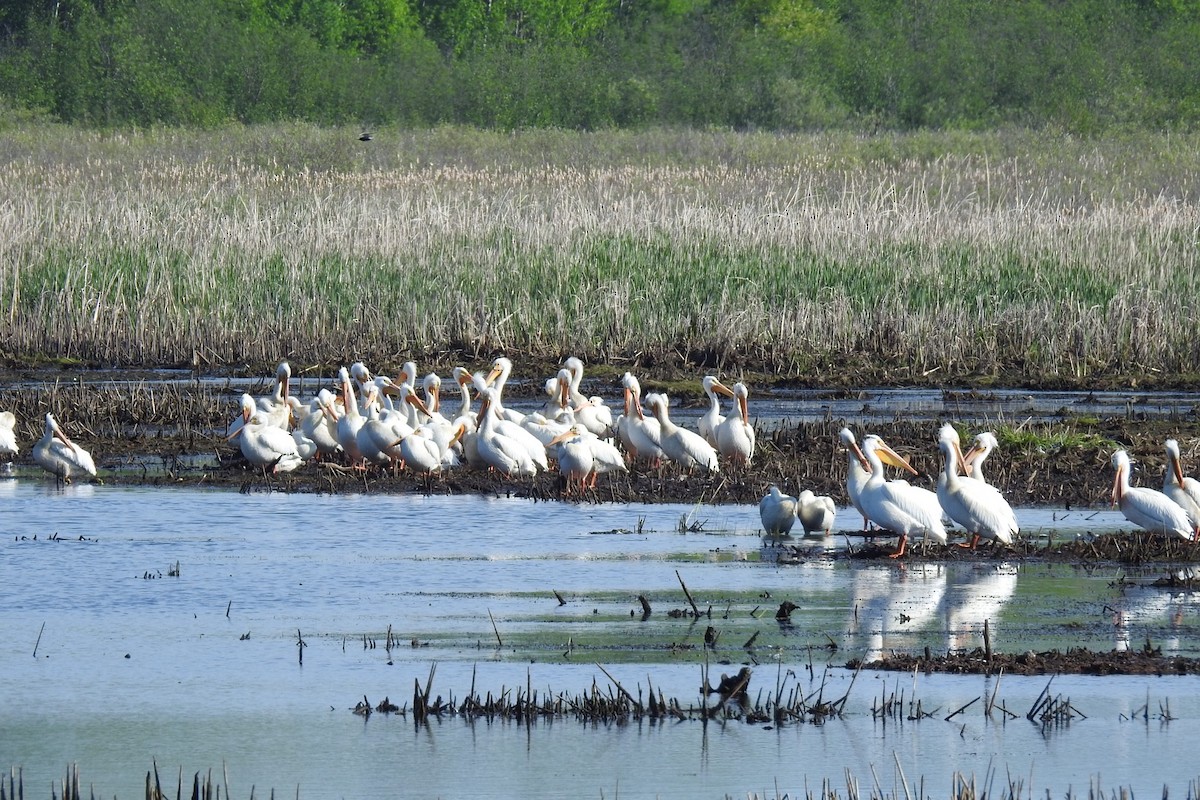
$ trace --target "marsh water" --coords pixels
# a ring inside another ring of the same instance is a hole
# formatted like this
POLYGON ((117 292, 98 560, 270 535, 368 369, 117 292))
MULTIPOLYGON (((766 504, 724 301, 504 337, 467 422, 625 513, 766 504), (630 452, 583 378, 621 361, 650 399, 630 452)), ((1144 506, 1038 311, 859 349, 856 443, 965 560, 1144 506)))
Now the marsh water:
MULTIPOLYGON (((843 535, 778 543, 762 537, 755 507, 546 503, 514 498, 295 494, 79 485, 65 487, 21 470, 0 484, 0 642, 0 762, 22 768, 27 796, 46 797, 72 761, 100 797, 138 798, 155 762, 166 785, 209 769, 235 796, 368 797, 703 797, 799 795, 829 782, 844 793, 849 774, 865 790, 945 796, 956 771, 996 793, 1014 783, 1037 795, 1132 787, 1136 792, 1184 796, 1200 772, 1192 755, 1200 730, 1200 677, 1056 677, 1049 688, 1080 713, 1069 721, 1046 726, 1024 718, 1050 678, 854 673, 845 662, 885 652, 977 648, 987 619, 993 648, 1007 652, 1085 646, 1094 649, 1161 647, 1164 652, 1200 656, 1200 595, 1145 586, 1166 571, 971 558, 940 564, 863 562, 836 556, 859 542, 843 535), (448 717, 417 726, 410 715, 352 714, 359 699, 410 705, 415 681, 446 697, 533 689, 541 694, 615 693, 614 681, 638 696, 653 690, 699 707, 702 676, 736 671, 751 665, 751 699, 785 688, 849 697, 842 717, 777 726, 739 722, 582 723, 571 717, 525 724, 448 717), (871 705, 898 694, 936 713, 920 720, 874 717, 871 705), (953 711, 984 696, 1017 714, 986 716, 979 701, 947 721, 953 711), (698 620, 671 613, 689 608, 681 581, 705 614, 698 620), (799 606, 785 624, 774 617, 784 599, 799 606), (710 625, 719 635, 711 649, 703 644, 710 625), (639 594, 653 607, 643 621, 639 594)), ((1118 511, 1021 508, 1017 513, 1027 536, 1068 538, 1124 528, 1118 511)), ((842 509, 837 530, 856 530, 861 519, 842 509)))

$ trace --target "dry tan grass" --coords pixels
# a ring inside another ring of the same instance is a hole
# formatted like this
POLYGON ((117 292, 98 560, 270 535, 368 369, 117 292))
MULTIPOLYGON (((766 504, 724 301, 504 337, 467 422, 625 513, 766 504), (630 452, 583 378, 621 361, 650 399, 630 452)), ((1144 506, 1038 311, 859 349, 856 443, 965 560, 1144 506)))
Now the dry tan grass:
POLYGON ((111 363, 180 363, 193 358, 270 363, 281 355, 327 362, 454 349, 477 352, 579 353, 591 359, 688 356, 728 367, 752 362, 787 373, 874 368, 901 380, 929 374, 984 376, 1014 369, 1081 380, 1098 373, 1200 373, 1200 349, 1192 332, 1200 289, 1197 141, 1147 135, 1135 141, 1084 142, 1031 132, 856 137, 680 132, 585 134, 537 131, 507 135, 457 129, 380 133, 365 147, 349 131, 294 128, 102 135, 65 130, 48 148, 23 131, 0 146, 0 297, 5 298, 0 347, 17 355, 43 354, 111 363))

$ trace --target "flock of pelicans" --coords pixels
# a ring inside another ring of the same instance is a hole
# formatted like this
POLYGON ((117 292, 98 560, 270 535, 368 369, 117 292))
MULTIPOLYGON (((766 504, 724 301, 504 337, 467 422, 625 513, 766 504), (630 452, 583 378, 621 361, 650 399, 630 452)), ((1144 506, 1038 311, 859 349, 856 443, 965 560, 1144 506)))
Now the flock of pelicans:
MULTIPOLYGON (((602 398, 582 395, 583 362, 571 357, 545 385, 547 399, 539 410, 526 415, 503 405, 503 390, 513 368, 510 359, 498 357, 487 373, 453 369, 460 402, 450 415, 443 412, 440 377, 427 374, 418 392, 416 364, 407 362, 396 379, 374 374, 361 362, 339 369, 336 393, 324 388, 305 403, 290 393, 290 365, 280 363, 269 395, 242 394, 239 414, 229 426, 226 439, 236 440, 246 461, 265 472, 289 472, 314 459, 355 470, 384 469, 430 474, 467 465, 516 478, 532 477, 556 464, 569 493, 593 488, 602 472, 627 472, 629 462, 655 467, 667 461, 687 471, 718 472, 722 462, 748 466, 755 451, 755 431, 748 412, 748 388, 740 382, 728 387, 711 375, 701 382, 710 404, 693 431, 671 422, 668 395, 654 392, 642 397, 638 379, 628 372, 623 377, 623 410, 615 416, 602 398), (721 414, 720 396, 734 399, 730 415, 721 414)), ((878 436, 867 435, 860 445, 849 428, 839 432, 848 457, 847 494, 868 528, 874 526, 900 537, 893 558, 905 554, 910 538, 948 544, 947 522, 959 525, 971 538, 960 546, 975 549, 981 540, 1009 546, 1020 531, 1015 514, 999 490, 987 482, 982 467, 998 442, 991 432, 980 433, 965 454, 955 427, 945 424, 937 439, 943 465, 935 492, 885 476, 885 466, 919 474, 878 436)), ((1130 522, 1153 533, 1195 541, 1200 537, 1200 482, 1183 476, 1178 443, 1166 441, 1168 463, 1162 491, 1129 485, 1130 459, 1125 450, 1114 452, 1112 501, 1130 522)), ((798 519, 806 532, 830 534, 837 511, 833 499, 806 491, 793 498, 772 485, 758 506, 764 531, 773 535, 788 534, 798 519)), ((92 455, 65 435, 52 413, 46 413, 44 434, 32 449, 33 459, 47 472, 68 483, 74 475, 97 475, 92 455)), ((13 412, 0 412, 0 455, 17 455, 13 412)))

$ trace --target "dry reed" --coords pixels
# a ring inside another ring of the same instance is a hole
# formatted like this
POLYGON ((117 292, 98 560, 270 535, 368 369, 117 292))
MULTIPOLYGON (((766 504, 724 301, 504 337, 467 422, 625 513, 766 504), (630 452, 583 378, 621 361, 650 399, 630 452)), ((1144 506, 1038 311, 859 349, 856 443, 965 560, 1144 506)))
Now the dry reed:
POLYGON ((798 375, 873 366, 903 380, 930 374, 987 376, 1010 370, 1075 379, 1106 373, 1200 373, 1200 343, 1191 332, 1200 297, 1200 251, 1195 246, 1200 146, 1179 136, 1097 141, 1023 132, 856 137, 651 131, 643 134, 531 132, 509 135, 452 129, 382 134, 366 148, 346 131, 297 127, 200 132, 154 131, 105 135, 62 130, 53 145, 20 130, 0 145, 0 295, 7 310, 0 322, 0 351, 109 363, 271 362, 284 354, 332 363, 404 353, 576 352, 595 362, 653 356, 728 365, 751 363, 798 375))

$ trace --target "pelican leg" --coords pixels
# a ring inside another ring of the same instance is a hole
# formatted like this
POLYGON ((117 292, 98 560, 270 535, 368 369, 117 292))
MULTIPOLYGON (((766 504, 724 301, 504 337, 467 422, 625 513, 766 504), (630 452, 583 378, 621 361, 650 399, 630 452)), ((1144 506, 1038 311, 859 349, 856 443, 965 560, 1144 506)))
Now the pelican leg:
POLYGON ((904 555, 907 550, 907 534, 901 534, 898 544, 897 550, 888 557, 893 558, 898 558, 904 555))
POLYGON ((980 536, 978 533, 974 533, 970 542, 963 542, 958 544, 958 547, 963 548, 968 548, 973 551, 976 551, 980 536))

